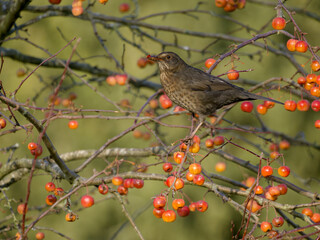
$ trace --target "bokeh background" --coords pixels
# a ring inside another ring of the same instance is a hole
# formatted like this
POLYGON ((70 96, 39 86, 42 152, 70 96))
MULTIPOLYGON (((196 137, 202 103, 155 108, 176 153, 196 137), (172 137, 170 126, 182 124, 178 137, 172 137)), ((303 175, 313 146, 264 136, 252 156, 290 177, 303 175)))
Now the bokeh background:
MULTIPOLYGON (((215 6, 213 0, 200 2, 177 0, 127 1, 131 6, 129 13, 120 13, 118 9, 120 4, 126 1, 110 0, 105 6, 97 2, 88 10, 100 14, 131 19, 136 9, 139 18, 155 13, 191 9, 207 10, 212 14, 198 12, 185 14, 179 13, 153 17, 143 21, 147 23, 207 33, 220 33, 249 40, 256 33, 247 31, 227 18, 231 18, 254 29, 264 32, 272 30, 271 21, 276 15, 274 5, 277 1, 260 1, 271 5, 258 4, 254 1, 248 1, 245 8, 228 14, 215 6)), ((210 191, 205 197, 210 206, 206 213, 192 213, 188 218, 179 218, 173 223, 167 224, 152 215, 152 198, 165 189, 162 182, 145 181, 145 186, 142 190, 131 189, 125 198, 129 212, 136 217, 135 222, 146 239, 229 239, 239 228, 242 216, 210 191)), ((92 187, 82 189, 70 198, 75 202, 72 208, 80 217, 75 223, 67 223, 64 219, 65 213, 51 214, 39 222, 36 226, 55 229, 73 239, 83 240, 90 239, 139 239, 121 211, 121 207, 115 199, 109 199, 101 195, 92 187), (88 191, 95 197, 96 203, 92 208, 83 210, 78 200, 88 191)), ((51 54, 55 53, 74 37, 81 40, 72 61, 83 61, 97 67, 119 72, 113 60, 109 58, 95 36, 91 23, 80 18, 67 15, 46 18, 27 27, 27 31, 19 31, 19 35, 12 34, 12 37, 26 38, 49 51, 51 54)), ((97 149, 108 140, 133 124, 132 120, 117 121, 97 119, 78 120, 80 126, 75 130, 68 129, 68 119, 58 119, 51 122, 47 133, 60 154, 81 149, 97 149)), ((97 23, 97 30, 111 53, 119 60, 123 59, 126 73, 138 78, 159 83, 156 65, 139 68, 136 63, 138 59, 147 55, 118 37, 117 31, 130 40, 135 39, 148 54, 156 54, 164 50, 160 44, 138 35, 137 30, 133 36, 131 26, 124 26, 114 22, 107 22, 115 29, 105 29, 97 23)), ((241 79, 259 82, 275 77, 291 78, 296 71, 292 64, 285 58, 253 46, 248 46, 235 53, 241 59, 236 62, 237 70, 253 69, 253 71, 241 74, 241 79)), ((142 28, 145 32, 164 41, 201 50, 208 46, 207 53, 185 51, 169 45, 165 50, 177 52, 186 62, 200 69, 205 69, 204 62, 206 58, 225 53, 231 49, 233 42, 205 37, 196 37, 168 32, 142 28)), ((312 111, 304 112, 289 112, 284 110, 282 106, 277 105, 261 118, 269 128, 295 138, 304 139, 311 143, 319 144, 319 131, 314 128, 313 122, 319 118, 319 114, 312 111)), ((319 192, 319 149, 303 146, 294 145, 284 153, 286 164, 291 168, 292 174, 286 179, 312 192, 319 192)), ((15 99, 20 102, 34 104, 39 107, 45 107, 63 72, 63 68, 40 67, 26 82, 19 91, 15 99)), ((133 111, 138 111, 154 90, 129 86, 110 86, 105 83, 105 76, 95 76, 78 70, 78 73, 112 101, 119 102, 123 99, 129 99, 133 111)), ((116 110, 112 105, 103 99, 74 76, 68 75, 58 96, 67 97, 71 91, 78 95, 75 104, 78 108, 116 110)), ((291 0, 286 3, 288 7, 303 9, 316 14, 318 20, 299 13, 293 16, 298 24, 307 35, 308 42, 314 46, 319 44, 319 19, 320 1, 309 1, 291 0)), ((13 159, 32 158, 26 146, 31 141, 37 141, 38 133, 34 130, 29 133, 20 130, 13 134, 0 134, 0 149, 17 143, 21 146, 15 151, 13 159)), ((4 65, 0 77, 7 94, 13 92, 22 80, 15 73, 20 68, 25 68, 29 73, 37 66, 4 57, 4 65)), ((32 184, 29 214, 37 216, 41 212, 32 206, 44 206, 47 193, 44 188, 46 182, 51 181, 52 177, 41 171, 36 171, 32 184)), ((253 134, 230 131, 217 132, 260 155, 260 152, 249 143, 253 143, 268 152, 268 143, 253 134)), ((18 38, 2 43, 3 48, 12 48, 28 55, 44 58, 49 57, 43 51, 18 38)), ((261 127, 254 113, 249 114, 241 111, 239 103, 225 117, 236 124, 261 127)), ((6 191, 14 210, 25 197, 28 175, 23 180, 10 186, 6 191)), ((148 141, 133 138, 132 134, 128 134, 108 147, 139 148, 149 147, 157 140, 153 137, 148 141)), ((174 129, 160 126, 161 138, 168 144, 173 143, 185 137, 189 131, 182 129, 174 129)), ((227 170, 221 174, 241 182, 252 174, 243 168, 227 162, 227 170)), ((228 145, 223 150, 256 165, 259 159, 241 149, 228 145)), ((288 195, 280 197, 279 202, 292 204, 307 203, 312 201, 289 190, 288 195)), ((285 51, 285 44, 288 38, 279 34, 265 39, 266 44, 285 51)), ((186 185, 185 191, 194 202, 204 197, 206 189, 186 185)), ((102 159, 97 159, 81 175, 88 178, 94 170, 102 170, 107 163, 102 159)), ((202 163, 208 172, 214 172, 215 163, 224 160, 219 156, 212 154, 202 163)), ((171 124, 190 125, 190 115, 169 117, 164 121, 171 124)), ((277 91, 273 91, 265 95, 281 101, 291 98, 297 101, 300 97, 277 91)), ((17 26, 40 15, 37 12, 27 10, 22 12, 21 17, 17 22, 17 26)), ((213 72, 214 75, 223 74, 231 68, 230 58, 226 58, 213 72)), ((309 62, 310 54, 296 55, 298 63, 306 65, 305 70, 310 73, 309 62)), ((0 203, 0 220, 10 214, 3 197, 0 203)), ((130 157, 126 160, 150 164, 158 161, 155 157, 138 159, 130 157)), ((67 59, 73 50, 69 46, 57 56, 61 59, 67 59)), ((48 6, 48 1, 36 0, 31 2, 31 6, 48 6)), ((46 239, 61 239, 59 235, 45 230, 46 239)), ((163 173, 160 165, 148 168, 148 172, 163 173)), ((9 156, 8 152, 0 154, 0 163, 5 164, 9 156)), ((30 110, 39 120, 44 118, 44 112, 30 110)), ((65 181, 60 181, 58 185, 67 190, 72 187, 65 181)), ((16 116, 22 125, 28 122, 16 112, 16 116)), ((71 168, 79 166, 82 160, 69 163, 71 168)), ((61 6, 71 5, 72 0, 62 0, 61 6)), ((268 134, 264 136, 277 142, 281 139, 268 134)), ((286 30, 293 34, 293 24, 288 24, 286 30)), ((274 212, 270 208, 268 219, 272 219, 274 212)), ((10 235, 0 234, 0 239, 7 239, 10 235)), ((245 200, 241 197, 234 197, 239 203, 245 200)), ((301 220, 294 219, 298 224, 305 225, 301 220)), ((163 113, 169 110, 158 109, 158 113, 163 113)), ((124 166, 120 171, 126 171, 129 166, 124 166)), ((230 126, 229 122, 221 124, 225 127, 230 126)), ((219 184, 229 185, 219 181, 214 181, 219 184)), ((292 229, 286 225, 282 229, 292 229)), ((263 234, 257 229, 257 235, 263 234)), ((6 107, 1 103, 1 110, 6 107)), ((44 150, 44 157, 49 154, 44 150)), ((247 89, 251 86, 241 85, 247 89)), ((141 127, 145 133, 148 129, 141 127)), ((118 117, 122 114, 111 114, 118 117)), ((86 7, 89 1, 84 1, 86 7)), ((9 115, 8 110, 4 114, 9 115)))

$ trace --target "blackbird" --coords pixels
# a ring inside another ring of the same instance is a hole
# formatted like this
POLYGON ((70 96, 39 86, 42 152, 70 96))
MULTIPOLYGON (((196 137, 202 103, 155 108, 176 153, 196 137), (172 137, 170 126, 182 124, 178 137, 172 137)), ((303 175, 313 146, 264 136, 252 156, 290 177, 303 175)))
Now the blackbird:
POLYGON ((240 87, 234 85, 222 79, 209 74, 199 69, 193 67, 184 62, 176 53, 170 52, 163 52, 155 56, 148 56, 147 58, 158 63, 160 71, 160 80, 165 92, 172 102, 194 114, 198 114, 201 125, 207 116, 214 114, 216 110, 226 105, 247 100, 257 100, 255 99, 267 100, 278 103, 283 104, 283 103, 258 95, 251 93, 240 87))

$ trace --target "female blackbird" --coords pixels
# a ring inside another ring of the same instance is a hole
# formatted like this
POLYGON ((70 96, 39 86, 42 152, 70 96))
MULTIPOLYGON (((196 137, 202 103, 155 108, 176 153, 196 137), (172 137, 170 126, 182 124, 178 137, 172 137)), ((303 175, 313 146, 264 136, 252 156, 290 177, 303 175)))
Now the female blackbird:
POLYGON ((283 104, 283 103, 258 95, 249 92, 222 79, 209 74, 199 69, 193 67, 187 64, 176 54, 172 52, 163 52, 155 56, 148 56, 148 59, 158 63, 160 70, 160 80, 166 94, 175 104, 193 113, 199 115, 200 123, 204 121, 206 116, 211 115, 218 109, 224 106, 241 101, 261 99, 283 104))

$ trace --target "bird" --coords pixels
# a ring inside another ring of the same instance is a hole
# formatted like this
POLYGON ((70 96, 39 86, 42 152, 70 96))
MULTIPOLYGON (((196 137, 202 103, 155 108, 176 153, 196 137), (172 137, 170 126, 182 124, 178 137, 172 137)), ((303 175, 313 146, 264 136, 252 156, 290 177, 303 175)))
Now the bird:
POLYGON ((258 100, 256 99, 266 100, 281 104, 284 104, 273 99, 251 93, 242 88, 230 83, 225 80, 207 73, 199 69, 193 67, 189 65, 179 57, 179 55, 173 52, 162 52, 157 55, 148 55, 147 59, 158 63, 160 74, 160 82, 164 89, 164 91, 171 101, 190 112, 194 115, 197 114, 200 122, 196 129, 198 130, 200 126, 204 123, 206 117, 214 114, 216 111, 224 106, 232 104, 237 102, 249 100, 258 100))

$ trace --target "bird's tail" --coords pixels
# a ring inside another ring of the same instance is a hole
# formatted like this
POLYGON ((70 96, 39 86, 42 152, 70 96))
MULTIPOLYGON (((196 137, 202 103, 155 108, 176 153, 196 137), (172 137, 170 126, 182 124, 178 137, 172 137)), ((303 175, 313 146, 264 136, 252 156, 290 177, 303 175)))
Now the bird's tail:
POLYGON ((276 103, 284 105, 282 104, 285 104, 281 102, 270 98, 255 94, 251 93, 248 93, 248 97, 252 98, 253 100, 256 99, 260 99, 266 101, 271 101, 276 103))

